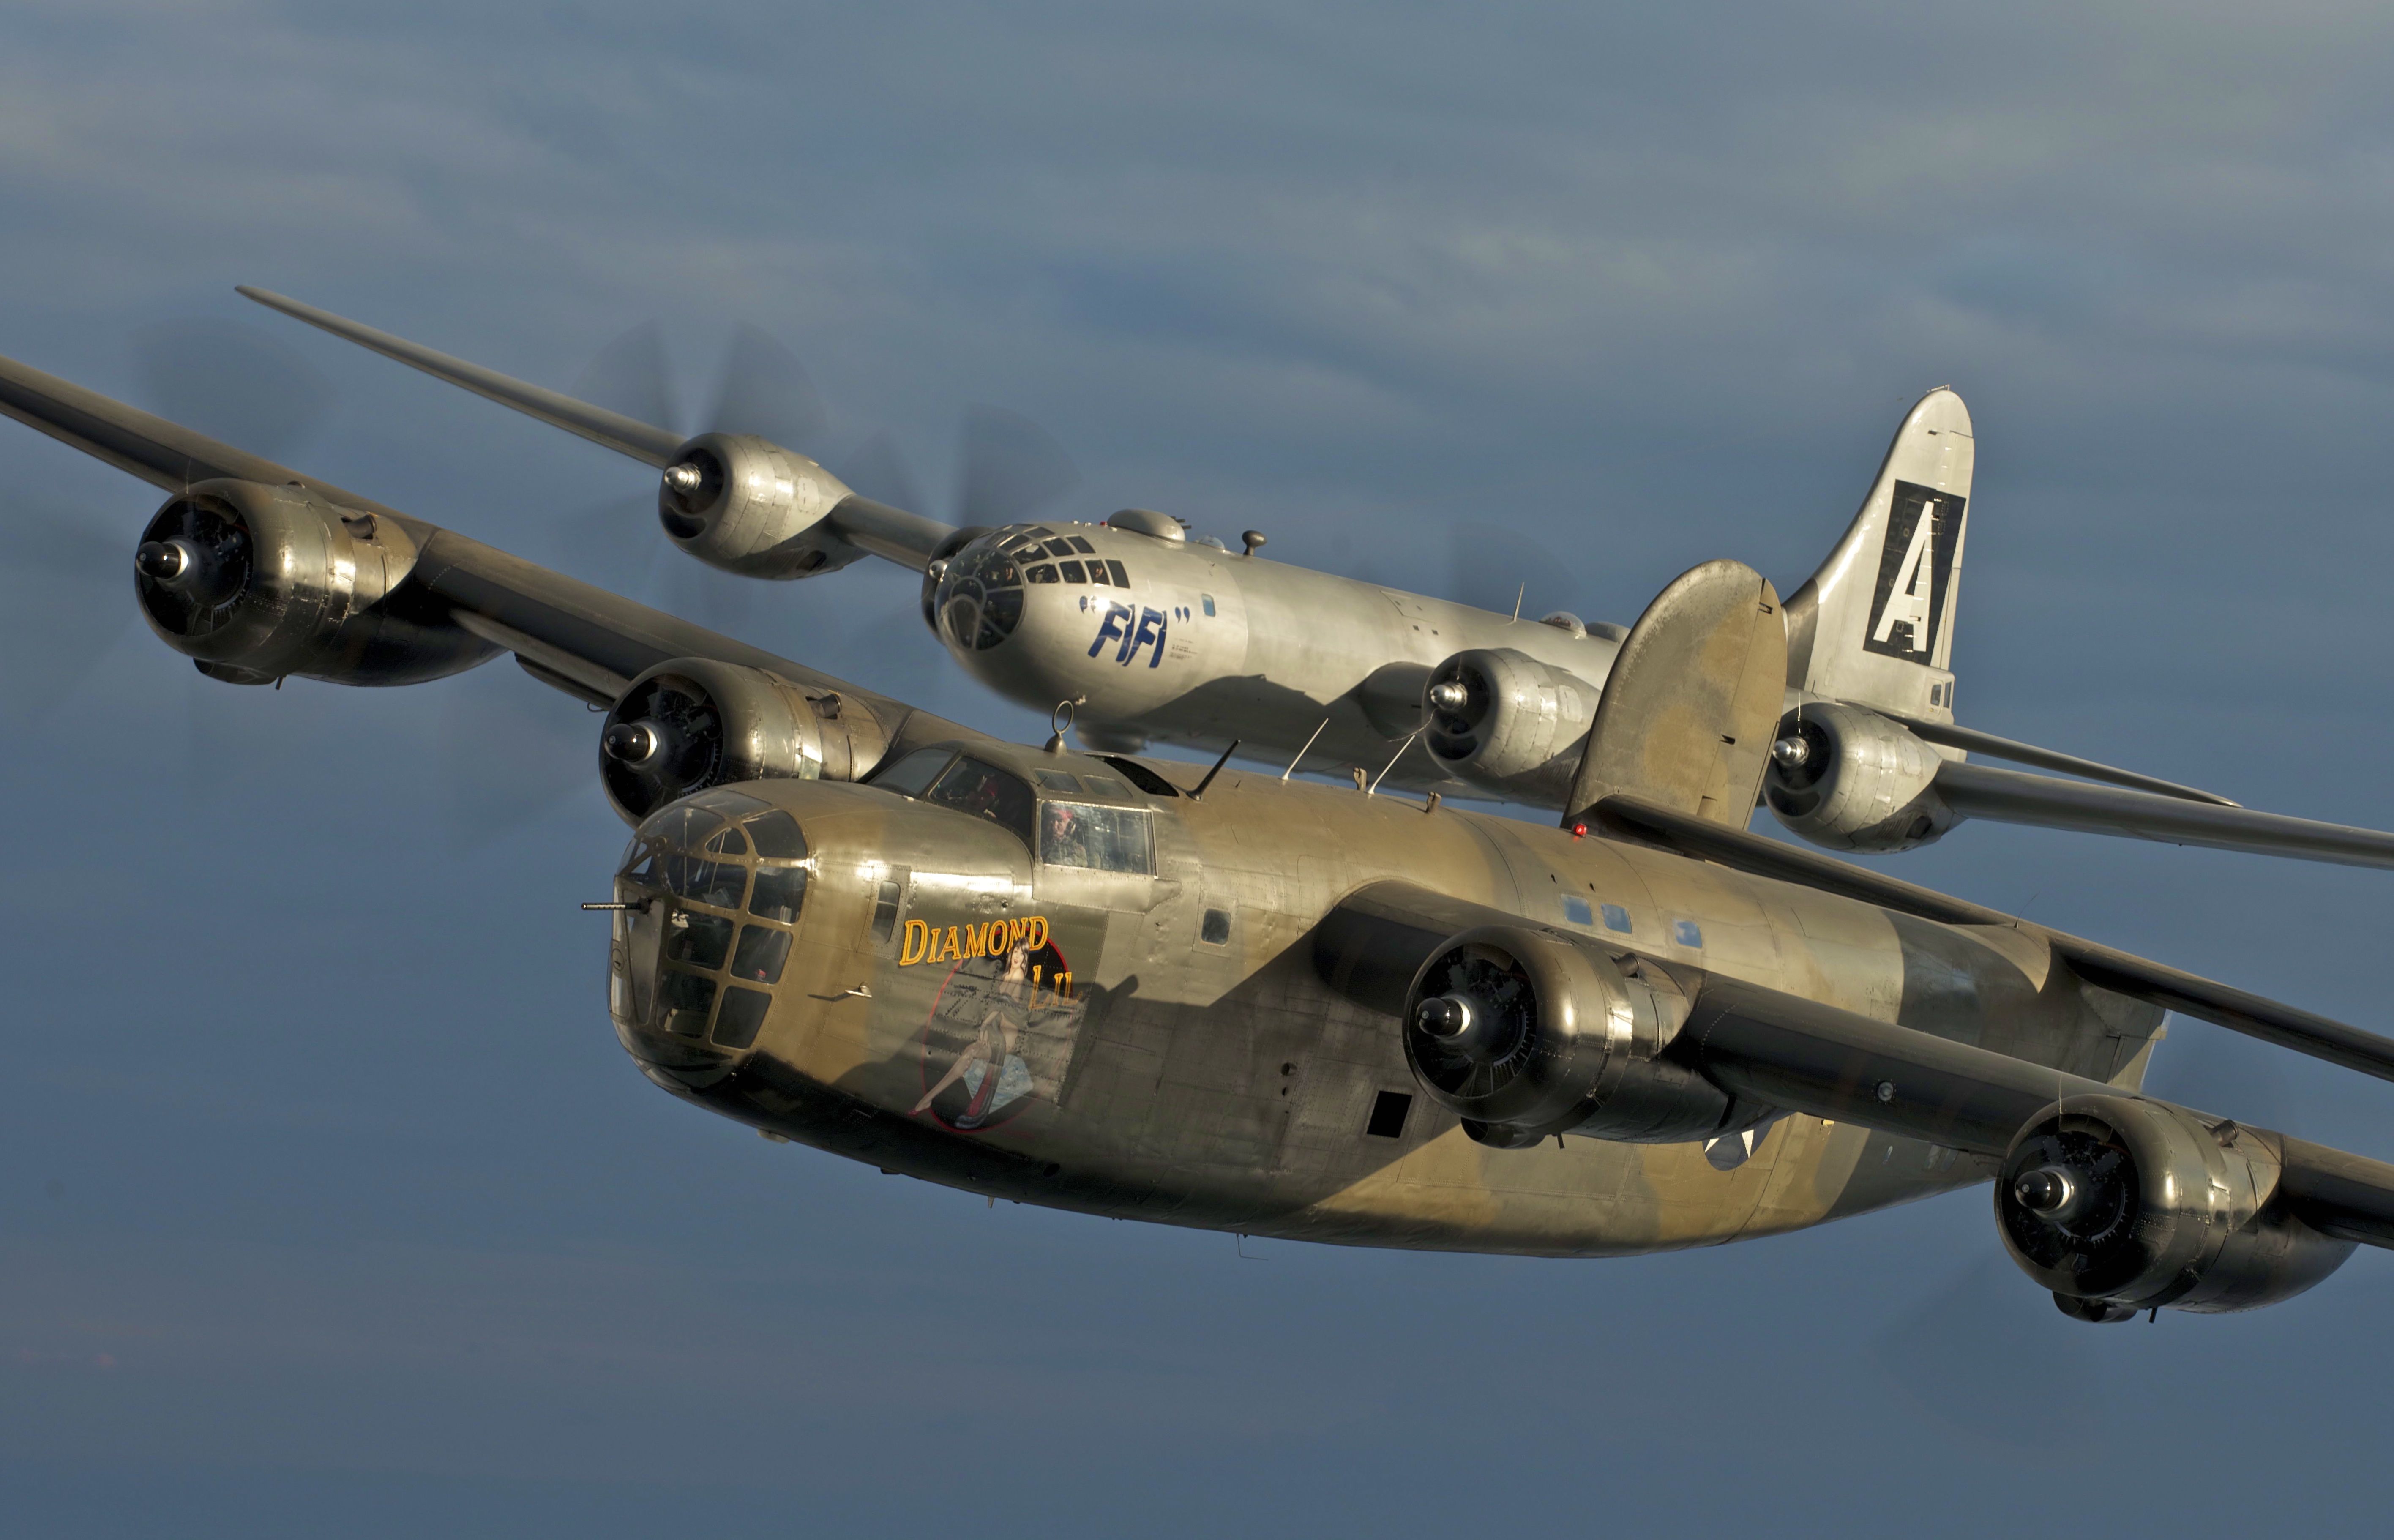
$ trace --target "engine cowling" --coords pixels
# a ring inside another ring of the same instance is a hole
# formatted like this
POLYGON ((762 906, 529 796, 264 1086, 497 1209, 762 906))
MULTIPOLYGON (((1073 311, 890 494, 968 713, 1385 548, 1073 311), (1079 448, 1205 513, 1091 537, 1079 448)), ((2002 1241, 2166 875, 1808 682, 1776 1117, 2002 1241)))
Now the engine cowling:
POLYGON ((1431 672, 1425 695, 1430 717, 1424 740, 1433 757, 1451 773, 1500 795, 1538 803, 1560 803, 1568 795, 1597 706, 1598 691, 1582 678, 1511 649, 1472 650, 1450 657, 1431 672))
POLYGON ((137 599, 151 630, 213 678, 234 683, 265 684, 294 675, 355 685, 409 685, 459 672, 493 657, 497 649, 455 626, 441 608, 396 593, 414 565, 418 547, 399 521, 372 513, 340 509, 304 487, 218 480, 200 482, 167 502, 145 528, 135 559, 137 599))
POLYGON ((852 494, 845 484, 810 458, 756 436, 709 433, 688 441, 662 475, 658 504, 660 522, 677 546, 710 565, 743 575, 766 578, 800 578, 845 566, 866 554, 823 523, 831 509, 852 494))
POLYGON ((877 717, 835 691, 801 686, 765 670, 710 660, 679 658, 656 665, 638 677, 608 714, 601 733, 601 782, 618 812, 634 824, 668 802, 715 785, 777 778, 855 780, 874 770, 888 746, 877 717))
POLYGON ((2354 1246, 2322 1235, 2273 1204, 2282 1165, 2270 1134, 2225 1122, 2213 1125, 2182 1109, 2136 1098, 2089 1095, 2067 1099, 2016 1135, 1994 1184, 1998 1229, 2015 1261, 2077 1320, 2117 1321, 2154 1307, 2218 1313, 2277 1303, 2311 1287, 2340 1266, 2354 1246))
POLYGON ((1626 1142, 1689 1142, 1728 1132, 1768 1114, 1768 1109, 1748 1108, 1692 1070, 1665 1055, 1688 1015, 1689 1002, 1675 983, 1651 964, 1589 950, 1523 927, 1491 925, 1450 939, 1416 974, 1403 1006, 1404 1043, 1409 1064, 1429 1098, 1461 1116, 1475 1139, 1509 1148, 1570 1130, 1626 1142))
POLYGON ((1932 784, 1942 759, 1928 744, 1878 714, 1835 703, 1819 701, 1782 717, 1763 783, 1764 799, 1784 826, 1811 842, 1834 849, 1873 852, 1899 851, 1931 843, 1960 821, 1932 784))

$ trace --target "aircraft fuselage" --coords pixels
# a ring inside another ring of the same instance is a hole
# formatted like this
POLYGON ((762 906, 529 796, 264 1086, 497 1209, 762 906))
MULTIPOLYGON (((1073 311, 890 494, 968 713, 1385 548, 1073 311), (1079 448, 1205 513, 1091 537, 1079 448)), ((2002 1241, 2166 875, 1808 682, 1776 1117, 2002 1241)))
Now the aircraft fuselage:
POLYGON ((1085 1212, 1342 1244, 1554 1255, 1630 1254, 1775 1232, 1985 1179, 1984 1158, 1797 1114, 1703 1144, 1631 1144, 1572 1136, 1527 1149, 1490 1148, 1420 1093, 1391 1017, 1359 1006, 1324 981, 1310 943, 1325 914, 1365 884, 1400 879, 1563 933, 1612 939, 1646 956, 1703 968, 2100 1080, 2137 1084, 2162 1012, 2085 985, 2021 932, 1931 922, 1643 848, 1441 806, 1225 770, 1202 801, 1137 793, 1104 760, 973 743, 954 749, 1034 790, 1038 831, 1067 804, 1087 840, 1112 838, 1122 871, 1056 862, 999 821, 871 786, 786 780, 705 792, 652 818, 636 840, 617 898, 650 907, 617 917, 612 1001, 619 1038, 660 1086, 773 1135, 971 1191, 1085 1212), (794 820, 805 857, 670 852, 664 821, 682 820, 681 846, 740 845, 721 823, 794 820), (806 873, 794 925, 755 914, 788 903, 791 869, 806 873), (1152 861, 1141 861, 1123 831, 1151 825, 1152 861))

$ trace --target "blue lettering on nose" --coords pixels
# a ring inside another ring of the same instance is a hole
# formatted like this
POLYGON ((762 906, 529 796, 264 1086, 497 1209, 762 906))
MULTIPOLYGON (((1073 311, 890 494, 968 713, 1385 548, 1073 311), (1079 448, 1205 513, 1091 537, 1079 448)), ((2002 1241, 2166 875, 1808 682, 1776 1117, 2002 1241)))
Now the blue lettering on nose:
POLYGON ((1128 624, 1132 618, 1132 612, 1128 606, 1117 602, 1110 605, 1087 654, 1091 658, 1096 657, 1110 639, 1121 639, 1125 650, 1125 656, 1116 660, 1120 662, 1126 662, 1126 651, 1130 644, 1128 624))
POLYGON ((1139 645, 1152 643, 1149 665, 1151 669, 1159 665, 1162 660, 1167 619, 1162 611, 1152 608, 1144 608, 1141 613, 1139 624, 1130 649, 1130 655, 1135 656, 1139 645))

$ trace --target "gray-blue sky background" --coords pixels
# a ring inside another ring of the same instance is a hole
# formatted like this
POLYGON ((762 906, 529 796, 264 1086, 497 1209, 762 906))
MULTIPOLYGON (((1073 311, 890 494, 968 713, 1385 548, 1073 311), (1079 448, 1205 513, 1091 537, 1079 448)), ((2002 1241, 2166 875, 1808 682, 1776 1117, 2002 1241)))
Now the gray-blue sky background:
MULTIPOLYGON (((0 352, 137 401, 136 334, 164 322, 255 319, 325 377, 332 409, 289 457, 343 484, 574 571, 573 517, 647 484, 640 467, 241 304, 230 285, 259 283, 541 382, 568 386, 626 325, 661 320, 694 406, 734 322, 756 321, 797 349, 850 438, 887 428, 943 512, 959 413, 989 401, 1037 418, 1079 461, 1078 515, 1136 503, 1272 537, 1271 555, 1434 590, 1527 581, 1529 602, 1624 622, 1684 567, 1737 555, 1792 588, 1844 527, 1905 403, 1950 381, 1973 407, 1981 454, 1956 652, 1964 720, 2308 815, 2386 825, 2385 449, 2394 308, 2394 18, 2364 6, 1209 7, 267 5, 19 0, 0 21, 0 352), (1454 531, 1511 524, 1559 562, 1496 546, 1458 571, 1454 531)), ((41 1533, 642 1533, 827 1525, 864 1533, 1673 1532, 1770 1523, 1864 1532, 2376 1530, 2394 1260, 2365 1253, 2312 1295, 2259 1315, 2098 1330, 2069 1323, 2003 1259, 1980 1191, 1785 1239, 1679 1257, 1576 1264, 1308 1249, 1001 1207, 759 1139, 647 1087, 604 1021, 597 896, 624 834, 591 783, 589 717, 504 666, 408 692, 218 688, 48 568, 0 577, 16 834, 1 952, 15 990, 0 1096, 0 1499, 41 1533), (463 783, 462 762, 508 777, 512 810, 463 783)), ((2034 917, 2382 1028, 2388 875, 1974 825, 1896 869, 2034 917)), ((984 726, 1031 727, 948 672, 895 570, 873 566, 752 597, 743 635, 984 726)), ((2178 1021, 2151 1084, 2196 1104, 2394 1156, 2394 1090, 2178 1021)), ((0 486, 16 520, 79 520, 122 560, 155 494, 12 425, 0 425, 0 486)), ((664 561, 645 579, 668 599, 696 592, 664 561)))

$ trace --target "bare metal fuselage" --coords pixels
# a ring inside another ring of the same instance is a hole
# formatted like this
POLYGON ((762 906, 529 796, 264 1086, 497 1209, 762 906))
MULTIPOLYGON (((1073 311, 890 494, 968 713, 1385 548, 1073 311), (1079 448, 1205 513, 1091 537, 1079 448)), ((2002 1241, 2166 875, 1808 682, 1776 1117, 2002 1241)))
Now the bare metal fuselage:
MULTIPOLYGON (((1061 583, 1025 586, 1023 618, 1009 637, 984 650, 961 645, 947 625, 939 634, 959 664, 988 687, 1039 711, 1076 699, 1080 722, 1105 731, 1200 747, 1239 739, 1284 763, 1310 739, 1303 768, 1323 771, 1360 767, 1393 787, 1482 796, 1439 764, 1414 733, 1422 725, 1421 692, 1428 670, 1455 654, 1478 649, 1510 649, 1585 683, 1590 710, 1620 648, 1602 629, 1585 634, 1282 563, 1099 525, 1053 524, 1046 527, 1085 540, 1130 576, 1128 588, 1061 583), (1138 625, 1147 615, 1159 617, 1162 641, 1140 642, 1138 625)), ((1557 745, 1550 768, 1512 792, 1532 805, 1559 806, 1585 736, 1584 726, 1557 745)))

